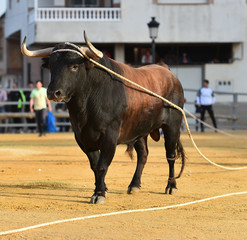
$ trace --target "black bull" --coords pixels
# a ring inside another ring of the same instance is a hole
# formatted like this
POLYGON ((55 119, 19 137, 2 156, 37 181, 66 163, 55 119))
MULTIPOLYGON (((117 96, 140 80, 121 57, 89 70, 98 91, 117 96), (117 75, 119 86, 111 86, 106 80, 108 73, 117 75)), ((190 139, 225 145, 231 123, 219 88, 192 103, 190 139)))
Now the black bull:
MULTIPOLYGON (((159 99, 150 95, 127 83, 90 62, 76 53, 78 50, 65 43, 57 45, 50 54, 49 57, 45 58, 43 66, 49 68, 51 73, 51 80, 47 90, 48 98, 57 102, 64 101, 69 111, 70 119, 77 143, 89 159, 91 168, 95 176, 95 188, 93 196, 91 198, 91 203, 104 203, 107 190, 105 182, 105 176, 114 156, 117 144, 128 144, 127 150, 130 154, 133 147, 137 153, 137 166, 132 180, 128 188, 128 194, 137 191, 141 186, 141 176, 148 154, 147 138, 149 134, 157 142, 160 138, 159 128, 163 131, 165 142, 166 156, 169 166, 169 179, 164 193, 171 193, 176 187, 176 183, 175 179, 179 177, 183 170, 185 160, 185 156, 183 148, 180 142, 180 129, 182 118, 182 114, 177 110, 165 104, 159 99), (174 162, 179 156, 182 160, 182 167, 178 176, 174 178, 174 162), (58 51, 60 49, 68 49, 68 50, 58 51), (70 49, 74 49, 73 53, 70 49)), ((166 67, 155 65, 146 66, 134 69, 126 65, 113 60, 104 55, 99 58, 91 54, 99 63, 154 92, 167 99, 182 108, 184 103, 184 98, 182 86, 173 73, 166 67)))

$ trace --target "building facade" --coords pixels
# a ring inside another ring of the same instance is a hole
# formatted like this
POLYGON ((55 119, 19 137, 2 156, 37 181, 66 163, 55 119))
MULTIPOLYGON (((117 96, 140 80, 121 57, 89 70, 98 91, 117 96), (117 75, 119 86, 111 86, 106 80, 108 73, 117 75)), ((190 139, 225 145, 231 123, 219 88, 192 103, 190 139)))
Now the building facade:
MULTIPOLYGON (((240 92, 247 92, 247 83, 246 79, 247 73, 247 35, 246 31, 247 19, 247 5, 246 0, 119 0, 7 0, 7 10, 5 16, 5 31, 4 35, 6 43, 6 74, 11 74, 13 80, 20 82, 19 86, 26 87, 29 81, 43 80, 47 86, 49 79, 49 71, 41 68, 41 59, 34 59, 23 57, 20 51, 21 42, 26 35, 28 47, 32 49, 38 49, 53 46, 57 43, 68 41, 84 45, 83 30, 86 30, 89 40, 100 50, 108 52, 111 57, 119 61, 138 66, 142 64, 141 60, 144 52, 151 49, 151 41, 148 30, 147 24, 154 16, 160 24, 156 41, 156 62, 165 61, 177 75, 185 88, 198 89, 204 78, 209 79, 211 88, 219 91, 240 92), (181 63, 181 57, 185 52, 190 58, 189 63, 181 63)), ((195 96, 187 96, 191 102, 195 96)))

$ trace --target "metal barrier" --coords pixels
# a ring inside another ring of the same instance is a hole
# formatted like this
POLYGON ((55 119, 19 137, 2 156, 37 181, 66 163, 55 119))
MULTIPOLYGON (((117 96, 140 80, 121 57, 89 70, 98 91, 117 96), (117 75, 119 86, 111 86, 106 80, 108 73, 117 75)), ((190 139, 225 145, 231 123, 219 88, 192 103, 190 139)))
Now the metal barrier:
MULTIPOLYGON (((25 109, 26 106, 29 106, 29 102, 20 102, 8 101, 6 102, 0 102, 0 105, 3 105, 5 110, 4 112, 0 112, 0 132, 2 132, 9 133, 14 132, 15 128, 20 128, 22 133, 23 132, 28 132, 29 128, 36 129, 37 125, 34 120, 31 124, 28 120, 29 119, 35 119, 35 113, 32 113, 28 111, 26 111, 30 109, 25 109), (23 105, 19 112, 12 112, 10 107, 13 105, 17 106, 19 104, 23 105), (14 119, 17 119, 15 118, 19 118, 21 119, 19 123, 14 123, 14 119)), ((58 128, 63 127, 71 128, 70 127, 71 125, 69 121, 69 113, 64 111, 55 111, 57 103, 53 102, 51 102, 53 111, 53 115, 57 118, 55 123, 58 128), (59 121, 62 119, 67 119, 67 121, 62 121, 64 122, 59 121)), ((13 88, 9 89, 4 89, 7 92, 18 91, 22 90, 24 92, 29 91, 30 93, 31 89, 27 88, 18 89, 14 88, 13 88)), ((0 89, 0 91, 3 90, 3 89, 0 89)))
MULTIPOLYGON (((215 114, 218 124, 218 128, 231 128, 232 130, 245 129, 247 128, 247 93, 237 93, 219 92, 215 92, 216 96, 216 103, 214 106, 215 114)), ((13 128, 19 127, 23 129, 23 132, 27 132, 28 128, 32 127, 36 127, 36 123, 28 123, 26 119, 31 119, 35 118, 35 114, 28 112, 24 112, 24 106, 21 112, 0 112, 0 129, 4 128, 6 132, 12 132, 13 128), (21 118, 21 123, 13 123, 13 118, 21 118), (2 120, 6 120, 3 124, 2 120)), ((52 102, 53 115, 56 117, 56 127, 69 127, 71 126, 70 122, 61 122, 60 119, 65 117, 65 119, 69 118, 69 112, 58 112, 53 110, 56 108, 56 103, 52 102)), ((185 104, 186 109, 189 109, 193 114, 196 96, 198 90, 184 88, 185 96, 189 96, 185 104)), ((11 105, 16 105, 21 103, 19 102, 11 102, 9 101, 7 102, 0 103, 0 105, 4 105, 6 109, 11 105)), ((18 91, 21 89, 6 89, 6 91, 18 91)), ((191 126, 195 125, 194 119, 189 122, 191 126)), ((22 105, 29 105, 29 102, 21 102, 22 105)), ((26 91, 31 89, 24 88, 20 90, 26 91)), ((209 124, 211 124, 210 120, 206 115, 206 119, 209 119, 209 124)), ((197 117, 200 117, 199 114, 196 114, 197 117)), ((189 118, 191 116, 186 116, 189 118)))
MULTIPOLYGON (((223 128, 235 130, 242 129, 247 129, 247 93, 241 93, 221 92, 215 91, 216 101, 214 108, 215 118, 217 119, 217 123, 219 128, 223 128)), ((185 103, 185 107, 193 113, 195 108, 195 101, 198 90, 184 88, 185 96, 189 96, 185 103)), ((206 119, 209 119, 208 123, 211 124, 211 119, 206 115, 206 119)), ((196 124, 194 120, 190 122, 192 125, 196 124)), ((197 113, 197 117, 201 117, 198 115, 197 113)))
MULTIPOLYGON (((34 119, 35 117, 35 113, 27 112, 6 112, 4 113, 0 113, 0 129, 3 128, 5 133, 12 132, 13 132, 13 128, 22 128, 22 131, 20 132, 28 132, 28 128, 33 127, 31 128, 36 128, 38 124, 34 123, 29 123, 28 124, 27 119, 34 119), (11 120, 15 118, 20 118, 22 119, 21 123, 13 123, 11 120), (5 120, 4 124, 3 122, 2 124, 2 120, 5 120)), ((68 122, 60 122, 59 119, 63 118, 67 119, 65 118, 69 119, 69 113, 67 112, 53 112, 53 114, 56 118, 56 122, 55 123, 57 127, 69 127, 72 125, 71 124, 68 119, 68 122)))

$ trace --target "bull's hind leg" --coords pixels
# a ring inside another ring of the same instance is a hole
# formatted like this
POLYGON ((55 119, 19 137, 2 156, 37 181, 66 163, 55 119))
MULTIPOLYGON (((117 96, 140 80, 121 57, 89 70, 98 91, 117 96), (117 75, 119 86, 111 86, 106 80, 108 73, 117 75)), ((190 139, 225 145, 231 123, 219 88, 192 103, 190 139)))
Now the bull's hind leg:
POLYGON ((171 194, 177 189, 176 185, 176 181, 174 177, 174 167, 175 161, 177 157, 176 154, 177 144, 179 143, 180 133, 180 124, 175 124, 175 123, 168 126, 167 125, 163 127, 162 127, 164 135, 165 142, 166 156, 169 166, 169 174, 168 183, 165 190, 165 194, 167 194, 169 191, 169 194, 171 194))
POLYGON ((145 165, 147 160, 148 153, 147 140, 147 136, 137 140, 134 145, 134 147, 137 153, 137 165, 136 170, 134 174, 133 178, 128 188, 127 192, 128 194, 133 193, 139 191, 139 190, 141 186, 141 176, 145 165))

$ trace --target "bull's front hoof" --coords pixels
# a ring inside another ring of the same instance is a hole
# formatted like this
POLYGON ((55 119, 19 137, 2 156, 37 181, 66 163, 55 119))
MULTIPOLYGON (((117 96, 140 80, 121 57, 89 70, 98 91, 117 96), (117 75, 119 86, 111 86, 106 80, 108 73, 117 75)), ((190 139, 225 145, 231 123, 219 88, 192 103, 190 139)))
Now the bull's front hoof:
POLYGON ((137 193, 141 190, 140 189, 139 187, 133 187, 129 186, 127 192, 127 194, 132 194, 137 193))
POLYGON ((169 194, 167 193, 171 194, 175 194, 173 193, 177 192, 177 188, 168 187, 168 185, 165 190, 165 194, 169 194))
POLYGON ((176 183, 175 179, 168 179, 168 183, 165 190, 165 194, 169 194, 167 193, 171 194, 175 193, 177 190, 176 183))
POLYGON ((93 204, 103 204, 105 201, 106 197, 102 196, 97 196, 99 195, 95 194, 91 197, 90 203, 93 204))

